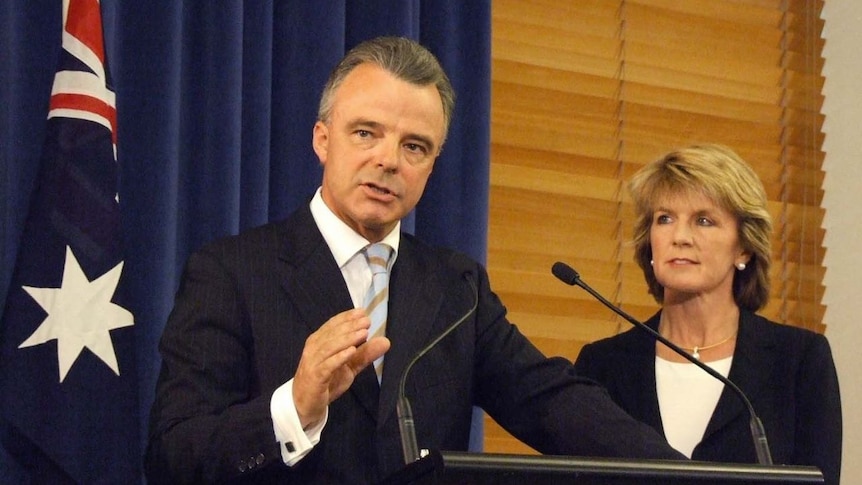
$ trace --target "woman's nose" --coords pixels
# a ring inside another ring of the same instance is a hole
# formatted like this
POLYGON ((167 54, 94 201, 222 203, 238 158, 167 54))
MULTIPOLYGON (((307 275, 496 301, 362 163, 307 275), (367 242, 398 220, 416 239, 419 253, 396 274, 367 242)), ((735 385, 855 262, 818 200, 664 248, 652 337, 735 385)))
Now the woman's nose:
POLYGON ((685 224, 676 224, 673 235, 673 243, 676 245, 692 245, 692 233, 690 228, 685 224))

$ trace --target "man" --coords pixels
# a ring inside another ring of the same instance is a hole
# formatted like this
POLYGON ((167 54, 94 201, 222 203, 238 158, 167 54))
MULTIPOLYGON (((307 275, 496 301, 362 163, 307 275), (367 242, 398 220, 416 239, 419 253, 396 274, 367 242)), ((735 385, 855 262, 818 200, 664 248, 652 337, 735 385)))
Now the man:
POLYGON ((490 288, 485 269, 461 253, 429 246, 400 230, 400 220, 416 206, 444 142, 454 104, 453 89, 435 57, 415 42, 400 38, 380 38, 357 45, 335 68, 324 90, 312 142, 323 169, 322 185, 309 204, 283 220, 213 243, 191 257, 160 345, 163 362, 152 413, 147 465, 149 482, 274 481, 281 483, 374 483, 404 466, 395 406, 399 380, 412 356, 465 314, 466 320, 414 365, 405 388, 413 406, 419 445, 427 449, 466 450, 473 404, 478 405, 515 436, 543 453, 668 458, 680 457, 658 434, 619 411, 603 389, 573 376, 569 361, 546 358, 505 318, 506 310, 490 288), (391 276, 381 304, 366 313, 365 294, 377 294, 366 247, 381 242, 392 256, 376 258, 391 276), (379 310, 387 310, 385 334, 368 335, 379 310))

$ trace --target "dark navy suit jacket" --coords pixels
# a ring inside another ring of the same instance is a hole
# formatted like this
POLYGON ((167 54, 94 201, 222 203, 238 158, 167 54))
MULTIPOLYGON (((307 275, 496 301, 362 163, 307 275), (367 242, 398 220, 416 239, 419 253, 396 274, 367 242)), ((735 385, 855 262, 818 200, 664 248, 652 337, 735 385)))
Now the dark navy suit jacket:
MULTIPOLYGON (((753 313, 741 311, 736 348, 728 377, 746 394, 764 425, 774 464, 813 465, 821 469, 828 484, 837 485, 840 471, 842 430, 841 409, 837 376, 828 342, 824 336, 804 329, 775 323, 753 313)), ((575 362, 578 374, 594 379, 605 386, 615 401, 634 417, 663 433, 656 388, 655 365, 655 340, 641 329, 633 328, 626 332, 585 346, 575 362)), ((749 427, 749 415, 746 407, 730 388, 725 387, 705 432, 703 440, 693 451, 692 460, 749 463, 758 463, 749 427)), ((658 328, 660 312, 645 323, 654 329, 658 328)))
POLYGON ((681 458, 656 431, 623 413, 600 386, 574 376, 571 363, 562 358, 546 359, 506 318, 506 310, 490 287, 485 269, 461 253, 430 247, 404 233, 390 279, 390 301, 387 335, 393 344, 386 356, 383 379, 379 386, 371 365, 359 375, 349 390, 330 405, 328 421, 317 446, 293 468, 283 465, 269 410, 271 393, 295 374, 306 338, 332 316, 353 306, 341 272, 306 206, 282 222, 269 224, 210 244, 190 257, 160 344, 163 361, 152 412, 146 467, 150 483, 212 482, 217 481, 263 483, 373 483, 397 471, 404 464, 395 407, 399 380, 411 357, 470 309, 478 297, 478 310, 412 367, 405 390, 411 401, 420 449, 467 450, 473 404, 479 406, 516 437, 543 453, 656 458, 681 458))

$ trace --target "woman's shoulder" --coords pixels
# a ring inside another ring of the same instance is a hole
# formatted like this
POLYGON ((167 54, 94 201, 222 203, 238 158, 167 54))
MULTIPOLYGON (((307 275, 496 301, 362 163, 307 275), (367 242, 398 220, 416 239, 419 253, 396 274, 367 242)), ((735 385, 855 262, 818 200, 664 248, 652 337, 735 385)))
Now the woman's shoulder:
MULTIPOLYGON (((621 352, 632 353, 636 352, 640 349, 646 349, 650 351, 654 348, 655 338, 649 335, 648 331, 637 326, 630 326, 629 323, 622 322, 631 328, 623 329, 617 334, 600 339, 585 345, 583 349, 589 352, 598 352, 602 353, 621 352)), ((658 319, 658 313, 648 320, 642 323, 656 331, 658 319)))
POLYGON ((804 353, 814 349, 829 350, 829 343, 825 336, 810 329, 774 321, 764 316, 748 312, 743 312, 741 333, 743 338, 751 338, 756 341, 771 342, 788 351, 804 353))
POLYGON ((810 329, 771 320, 765 316, 759 314, 743 311, 741 315, 743 325, 749 324, 754 330, 761 333, 766 333, 785 338, 807 339, 812 338, 822 337, 822 335, 810 329))

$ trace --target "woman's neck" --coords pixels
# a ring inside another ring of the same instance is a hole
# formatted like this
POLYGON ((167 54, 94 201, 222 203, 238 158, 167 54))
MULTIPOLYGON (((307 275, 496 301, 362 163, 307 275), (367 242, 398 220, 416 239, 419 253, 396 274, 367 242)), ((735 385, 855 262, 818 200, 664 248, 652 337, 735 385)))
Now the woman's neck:
MULTIPOLYGON (((709 304, 702 300, 693 299, 683 302, 676 302, 665 305, 662 310, 658 331, 666 338, 689 353, 696 355, 703 360, 715 360, 732 355, 735 347, 735 338, 738 330, 740 310, 736 303, 709 304)), ((674 361, 686 361, 660 343, 656 348, 659 356, 674 361)))

